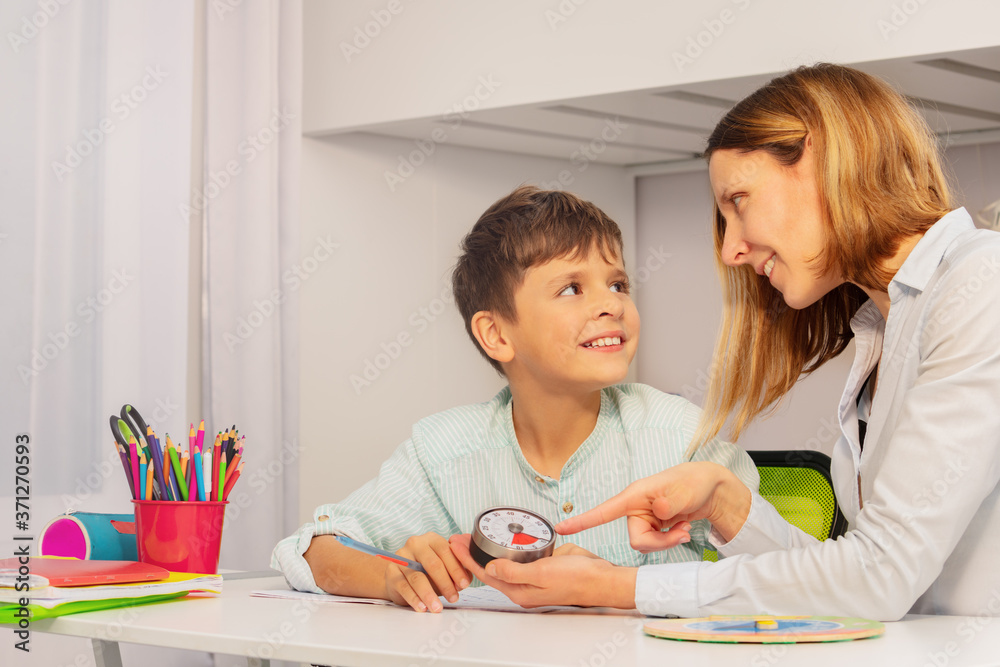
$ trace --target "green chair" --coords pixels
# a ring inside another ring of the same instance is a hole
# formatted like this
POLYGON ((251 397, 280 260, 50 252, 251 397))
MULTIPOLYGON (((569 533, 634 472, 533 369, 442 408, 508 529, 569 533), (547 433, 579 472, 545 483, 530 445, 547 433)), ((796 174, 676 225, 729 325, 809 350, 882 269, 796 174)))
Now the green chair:
MULTIPOLYGON (((756 465, 760 476, 760 495, 771 503, 788 522, 820 540, 839 537, 846 531, 847 523, 836 502, 830 475, 830 458, 822 453, 804 450, 788 450, 784 451, 753 451, 747 452, 756 465)), ((704 560, 716 561, 718 557, 716 551, 704 550, 704 560)))

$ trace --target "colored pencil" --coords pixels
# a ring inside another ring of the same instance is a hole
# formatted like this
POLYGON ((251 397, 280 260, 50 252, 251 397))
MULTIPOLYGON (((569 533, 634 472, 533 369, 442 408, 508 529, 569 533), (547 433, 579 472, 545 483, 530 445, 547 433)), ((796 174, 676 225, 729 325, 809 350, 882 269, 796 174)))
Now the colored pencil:
POLYGON ((145 492, 144 498, 147 500, 153 500, 154 476, 154 466, 151 464, 147 464, 147 472, 145 492))
POLYGON ((165 467, 167 471, 166 476, 171 492, 171 499, 177 501, 183 500, 180 496, 174 469, 167 447, 164 445, 162 452, 165 467))
POLYGON ((236 453, 239 435, 234 424, 231 431, 230 445, 227 454, 227 466, 231 464, 236 453))
POLYGON ((133 479, 130 473, 130 466, 127 451, 119 442, 115 441, 115 449, 118 454, 125 472, 127 481, 129 485, 130 491, 134 498, 136 493, 133 479))
POLYGON ((204 477, 203 475, 204 501, 213 500, 211 493, 213 488, 212 482, 213 460, 213 448, 209 448, 202 453, 204 477))
POLYGON ((191 478, 188 482, 188 500, 200 500, 198 492, 198 479, 201 475, 201 462, 194 454, 197 450, 198 445, 194 445, 191 449, 191 459, 188 463, 188 472, 191 478), (194 488, 194 493, 190 492, 194 488), (195 498, 191 498, 192 494, 195 498))
POLYGON ((147 474, 147 463, 144 452, 140 450, 139 457, 139 474, 137 480, 137 492, 135 496, 136 499, 145 499, 145 485, 147 474))
POLYGON ((166 437, 168 455, 171 461, 174 474, 174 481, 177 486, 178 494, 177 500, 187 501, 188 491, 183 470, 181 466, 177 451, 170 439, 169 434, 166 437))
POLYGON ((217 501, 218 489, 218 483, 217 485, 219 466, 219 462, 221 458, 221 445, 222 437, 221 432, 217 436, 212 451, 212 475, 210 479, 210 489, 211 493, 210 497, 212 501, 217 501))
POLYGON ((197 493, 192 493, 192 489, 196 488, 195 483, 194 452, 196 437, 196 432, 193 423, 190 426, 187 456, 188 460, 186 474, 189 492, 189 500, 197 500, 197 493))
MULTIPOLYGON (((137 445, 134 436, 129 438, 129 457, 131 472, 131 477, 133 481, 137 481, 139 478, 139 463, 137 453, 137 445)), ((133 498, 135 498, 135 489, 133 483, 133 498)))
POLYGON ((162 455, 158 441, 151 427, 147 427, 147 438, 154 467, 154 476, 159 489, 160 500, 172 500, 170 488, 167 484, 164 474, 162 455))
POLYGON ((240 477, 243 466, 243 462, 241 462, 236 469, 236 471, 230 478, 227 482, 225 486, 223 491, 222 500, 226 500, 237 480, 240 477))
POLYGON ((219 463, 218 465, 219 469, 217 480, 217 500, 223 500, 223 495, 227 464, 227 454, 226 456, 227 441, 224 437, 219 463))
POLYGON ((203 478, 204 476, 201 451, 196 443, 193 457, 193 464, 194 474, 192 482, 196 491, 196 499, 200 501, 205 501, 203 478))
POLYGON ((203 452, 204 446, 204 435, 205 431, 204 426, 204 420, 201 420, 200 425, 197 432, 196 440, 196 444, 199 450, 203 452))
POLYGON ((225 481, 227 485, 230 478, 231 478, 240 462, 242 453, 242 449, 241 447, 233 457, 230 463, 227 468, 226 478, 225 481))

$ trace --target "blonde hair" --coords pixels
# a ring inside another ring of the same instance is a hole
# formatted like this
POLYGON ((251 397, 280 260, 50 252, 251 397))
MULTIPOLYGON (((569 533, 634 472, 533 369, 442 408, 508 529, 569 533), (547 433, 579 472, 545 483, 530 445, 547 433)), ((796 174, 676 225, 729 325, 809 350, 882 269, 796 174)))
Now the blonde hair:
POLYGON ((859 286, 885 291, 893 275, 884 262, 895 254, 902 239, 923 233, 952 208, 948 184, 941 165, 936 139, 920 114, 883 80, 854 69, 829 63, 800 68, 773 80, 735 105, 718 124, 707 142, 706 160, 717 150, 764 151, 788 167, 801 159, 807 138, 811 138, 817 166, 817 183, 822 203, 828 244, 814 265, 821 275, 836 268, 847 281, 804 309, 794 310, 786 305, 780 293, 748 265, 726 267, 720 256, 727 222, 716 205, 714 209, 715 255, 723 286, 724 310, 703 417, 690 452, 717 435, 732 414, 731 435, 735 440, 757 416, 772 410, 797 381, 842 352, 853 336, 849 321, 867 298, 859 286))

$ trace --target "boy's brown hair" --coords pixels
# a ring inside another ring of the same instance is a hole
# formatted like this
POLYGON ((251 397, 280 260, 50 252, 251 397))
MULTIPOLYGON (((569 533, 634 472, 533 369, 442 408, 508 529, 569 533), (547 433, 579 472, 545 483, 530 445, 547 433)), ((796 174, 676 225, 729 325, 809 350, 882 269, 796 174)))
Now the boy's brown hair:
POLYGON ((480 352, 502 376, 503 371, 500 363, 486 354, 472 331, 472 318, 478 311, 488 311, 510 322, 517 322, 514 295, 529 268, 557 258, 573 259, 582 253, 585 258, 595 247, 606 261, 623 257, 623 243, 619 226, 595 205, 567 192, 556 190, 542 190, 533 186, 522 186, 492 204, 482 215, 461 243, 462 253, 453 272, 452 282, 454 295, 468 334, 480 352))

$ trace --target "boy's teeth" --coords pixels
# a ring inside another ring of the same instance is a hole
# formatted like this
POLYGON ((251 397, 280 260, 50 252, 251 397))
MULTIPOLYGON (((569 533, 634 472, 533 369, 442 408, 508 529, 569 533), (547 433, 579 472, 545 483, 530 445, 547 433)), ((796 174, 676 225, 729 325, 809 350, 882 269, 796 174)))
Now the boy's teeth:
POLYGON ((621 344, 621 337, 605 337, 607 338, 596 339, 589 343, 583 345, 586 347, 600 347, 612 345, 616 345, 621 344))
POLYGON ((775 262, 774 257, 771 257, 765 264, 763 268, 765 275, 769 277, 773 268, 775 262))

